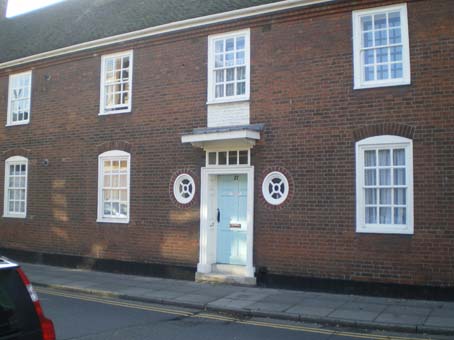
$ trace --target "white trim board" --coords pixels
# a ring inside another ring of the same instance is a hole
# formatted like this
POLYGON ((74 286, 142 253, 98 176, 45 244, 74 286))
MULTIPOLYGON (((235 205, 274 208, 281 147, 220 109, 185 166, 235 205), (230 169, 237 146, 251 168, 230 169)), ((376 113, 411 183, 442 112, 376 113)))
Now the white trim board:
POLYGON ((286 10, 300 7, 304 7, 317 4, 335 1, 333 0, 285 0, 280 2, 257 6, 195 18, 174 22, 117 35, 73 45, 17 59, 0 63, 0 69, 3 69, 37 61, 104 46, 141 39, 147 37, 193 28, 234 20, 286 10))

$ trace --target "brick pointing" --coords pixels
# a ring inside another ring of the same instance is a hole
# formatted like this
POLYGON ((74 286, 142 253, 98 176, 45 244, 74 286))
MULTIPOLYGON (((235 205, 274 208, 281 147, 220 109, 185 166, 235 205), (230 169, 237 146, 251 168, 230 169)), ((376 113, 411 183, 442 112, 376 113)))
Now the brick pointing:
MULTIPOLYGON (((199 224, 199 203, 183 208, 176 206, 169 196, 169 181, 181 169, 191 169, 198 177, 204 162, 204 152, 179 142, 182 134, 207 125, 206 91, 207 35, 251 26, 251 88, 250 123, 266 123, 262 139, 252 151, 252 162, 255 167, 254 266, 267 268, 269 273, 298 276, 454 287, 454 185, 454 96, 454 47, 453 24, 454 8, 450 0, 408 1, 412 83, 408 86, 353 90, 351 10, 397 2, 393 1, 341 1, 332 5, 257 18, 148 40, 34 65, 31 122, 27 126, 0 127, 0 150, 3 158, 16 153, 30 158, 27 219, 1 218, 0 223, 0 247, 128 261, 195 266, 198 260, 199 224), (414 235, 367 235, 355 233, 355 141, 378 133, 392 133, 412 138, 414 143, 414 235), (131 222, 127 225, 96 223, 98 154, 111 148, 127 149, 131 154, 131 222), (134 47, 133 112, 125 114, 98 116, 101 54, 134 47), (291 175, 293 188, 291 200, 281 209, 269 209, 260 202, 261 174, 272 167, 283 167, 291 175), (42 159, 49 159, 48 167, 43 165, 42 159)), ((6 124, 8 73, 0 74, 0 115, 6 124)), ((0 178, 4 177, 4 167, 0 165, 0 178)))

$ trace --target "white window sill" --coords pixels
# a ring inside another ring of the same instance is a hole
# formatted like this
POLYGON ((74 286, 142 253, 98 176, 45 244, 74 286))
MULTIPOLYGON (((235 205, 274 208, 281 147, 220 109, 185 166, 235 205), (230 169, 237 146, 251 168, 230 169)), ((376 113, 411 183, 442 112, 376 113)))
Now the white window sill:
POLYGON ((124 110, 110 111, 106 112, 102 112, 98 113, 99 116, 114 115, 116 114, 129 113, 133 110, 129 109, 122 109, 124 110))
POLYGON ((9 214, 3 214, 3 216, 1 217, 6 218, 12 218, 25 219, 26 217, 25 213, 24 215, 20 214, 13 215, 9 214))
POLYGON ((98 223, 113 223, 124 224, 128 224, 129 222, 129 218, 99 218, 95 221, 98 223))
POLYGON ((376 226, 378 225, 373 225, 371 226, 365 226, 357 227, 356 230, 357 233, 362 233, 383 234, 392 234, 413 235, 414 233, 413 228, 406 226, 384 225, 376 226))
POLYGON ((408 80, 398 80, 400 81, 386 82, 364 82, 358 85, 354 84, 354 90, 365 89, 375 88, 386 87, 401 86, 410 85, 412 81, 408 80))
POLYGON ((214 100, 209 100, 205 103, 208 105, 224 104, 240 102, 246 102, 250 100, 249 96, 245 97, 227 98, 218 99, 214 100))
POLYGON ((8 127, 13 126, 28 125, 29 123, 29 119, 28 121, 24 121, 11 123, 8 123, 4 126, 8 127))

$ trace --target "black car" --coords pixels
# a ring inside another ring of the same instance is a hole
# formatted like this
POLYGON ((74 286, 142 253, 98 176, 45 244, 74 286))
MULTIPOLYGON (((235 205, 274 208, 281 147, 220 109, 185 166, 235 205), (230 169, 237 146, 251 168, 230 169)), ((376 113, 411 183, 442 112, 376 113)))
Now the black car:
POLYGON ((4 257, 0 257, 0 340, 56 340, 53 322, 45 317, 36 293, 33 288, 28 279, 18 264, 12 262, 4 257))

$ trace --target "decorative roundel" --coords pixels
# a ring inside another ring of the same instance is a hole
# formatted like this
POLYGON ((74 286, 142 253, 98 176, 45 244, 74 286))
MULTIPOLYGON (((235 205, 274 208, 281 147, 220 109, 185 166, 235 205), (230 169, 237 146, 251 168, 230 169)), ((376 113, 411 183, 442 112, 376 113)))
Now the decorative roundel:
POLYGON ((264 198, 269 204, 274 205, 280 205, 285 201, 288 196, 289 192, 289 183, 286 177, 283 173, 276 171, 271 172, 264 178, 262 186, 262 193, 264 198))
POLYGON ((175 179, 173 189, 174 196, 178 203, 183 204, 187 204, 191 202, 195 195, 196 188, 194 179, 188 174, 185 173, 180 175, 175 179))

